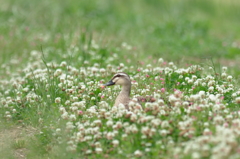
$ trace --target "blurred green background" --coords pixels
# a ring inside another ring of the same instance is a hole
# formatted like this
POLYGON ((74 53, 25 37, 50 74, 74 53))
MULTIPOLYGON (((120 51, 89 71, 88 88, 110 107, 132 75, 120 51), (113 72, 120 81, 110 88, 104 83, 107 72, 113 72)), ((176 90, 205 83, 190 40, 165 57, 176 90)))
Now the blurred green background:
MULTIPOLYGON (((240 77, 240 1, 238 0, 70 0, 66 1, 54 0, 0 0, 0 77, 4 84, 4 80, 14 78, 14 73, 18 70, 21 74, 27 64, 31 68, 39 58, 34 59, 29 56, 31 52, 38 53, 42 56, 41 51, 45 56, 45 62, 58 62, 65 61, 72 66, 79 68, 88 60, 90 67, 96 63, 103 69, 108 63, 117 66, 121 63, 130 66, 135 66, 134 69, 140 64, 151 64, 155 67, 156 61, 160 58, 177 63, 179 67, 191 64, 202 64, 214 67, 214 73, 217 73, 224 65, 229 66, 228 74, 233 74, 235 79, 240 77), (116 54, 117 54, 119 59, 105 60, 116 54), (99 58, 91 56, 90 51, 95 51, 99 58), (96 49, 86 49, 86 45, 96 49)), ((36 151, 39 154, 44 154, 49 151, 46 145, 51 142, 51 129, 44 128, 40 130, 47 136, 40 135, 36 137, 40 140, 29 144, 24 142, 25 140, 16 141, 13 148, 18 149, 30 145, 28 149, 36 149, 29 154, 36 158, 36 151)), ((26 108, 25 120, 38 123, 38 117, 32 117, 37 110, 31 109, 30 114, 26 108)), ((58 112, 52 112, 55 116, 50 113, 42 114, 50 117, 45 121, 50 123, 59 116, 58 112)), ((7 129, 11 124, 5 124, 1 121, 0 132, 7 129)), ((7 131, 1 138, 14 136, 7 131)), ((28 85, 34 85, 36 81, 31 81, 28 85)), ((4 153, 11 153, 7 147, 4 153)), ((45 94, 45 89, 40 89, 41 93, 45 94)), ((62 155, 61 150, 55 154, 62 155)), ((7 145, 12 142, 1 142, 7 145)), ((2 87, 2 95, 6 91, 2 87)), ((40 125, 37 130, 33 130, 32 134, 39 129, 40 125)), ((240 85, 236 82, 236 87, 240 85)))
MULTIPOLYGON (((47 50, 51 50, 52 58, 56 58, 57 53, 65 54, 72 45, 80 47, 83 44, 93 39, 104 49, 100 54, 104 54, 104 56, 111 56, 111 52, 116 52, 122 57, 132 59, 134 65, 136 60, 142 60, 148 62, 146 57, 160 58, 161 57, 167 60, 176 62, 187 61, 193 61, 197 62, 204 58, 212 58, 226 65, 237 65, 240 55, 240 2, 236 0, 168 0, 88 0, 72 0, 66 1, 50 0, 0 0, 0 47, 1 63, 7 63, 14 58, 24 63, 28 60, 27 58, 31 50, 47 50), (123 42, 131 46, 129 50, 119 50, 123 42)), ((83 56, 81 49, 76 56, 83 56)))

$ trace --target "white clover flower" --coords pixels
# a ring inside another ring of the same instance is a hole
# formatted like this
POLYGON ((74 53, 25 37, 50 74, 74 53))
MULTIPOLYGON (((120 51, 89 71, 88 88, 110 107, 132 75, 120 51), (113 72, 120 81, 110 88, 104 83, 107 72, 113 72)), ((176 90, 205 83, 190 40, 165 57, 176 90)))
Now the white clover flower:
POLYGON ((59 111, 62 113, 66 112, 65 108, 62 106, 60 108, 59 106, 59 111))
POLYGON ((225 109, 223 112, 226 114, 229 114, 229 110, 225 109))
MULTIPOLYGON (((181 148, 179 147, 177 147, 173 149, 174 153, 174 155, 178 155, 183 152, 181 148)), ((160 143, 160 145, 161 145, 161 144, 160 143)))
POLYGON ((138 131, 138 129, 136 125, 135 124, 130 126, 130 131, 133 133, 137 133, 138 131))
POLYGON ((215 85, 215 81, 214 80, 210 80, 208 83, 208 87, 213 86, 215 85))
POLYGON ((134 113, 132 113, 131 118, 130 116, 131 121, 136 121, 138 118, 136 114, 134 113))
POLYGON ((194 94, 196 95, 191 95, 189 99, 191 101, 198 101, 200 99, 200 95, 198 94, 194 94))
POLYGON ((188 107, 189 106, 189 102, 188 101, 184 101, 182 104, 183 106, 188 107))
POLYGON ((162 128, 166 128, 170 127, 169 122, 165 120, 163 122, 162 120, 161 126, 162 128))
POLYGON ((204 122, 203 126, 204 124, 204 127, 209 127, 209 123, 208 122, 204 122))
POLYGON ((146 108, 151 108, 152 107, 152 103, 148 102, 146 102, 145 105, 146 108))
POLYGON ((129 136, 126 134, 122 134, 121 138, 124 140, 129 136))
POLYGON ((67 122, 66 124, 66 128, 67 130, 71 130, 75 128, 75 127, 72 122, 67 122))
POLYGON ((42 124, 43 120, 42 118, 39 118, 38 122, 42 124))
POLYGON ((96 142, 94 143, 95 147, 101 148, 99 147, 101 147, 101 143, 100 142, 96 142))
POLYGON ((198 80, 196 81, 195 81, 193 85, 195 86, 195 87, 200 85, 198 80))
POLYGON ((203 145, 202 149, 204 153, 205 151, 206 153, 209 152, 210 148, 210 146, 208 145, 203 145))
POLYGON ((149 63, 146 67, 149 69, 153 68, 152 67, 151 63, 150 65, 149 63))
POLYGON ((6 120, 9 120, 13 117, 9 114, 8 114, 4 116, 8 119, 6 120))
POLYGON ((99 73, 105 73, 107 71, 103 68, 102 67, 99 71, 101 72, 99 73))
MULTIPOLYGON (((159 99, 158 98, 157 103, 159 106, 163 106, 165 104, 164 101, 165 100, 159 99)), ((155 106, 155 104, 151 105, 154 106, 155 106)))
MULTIPOLYGON (((236 97, 238 98, 235 98, 235 102, 238 104, 240 104, 240 97, 236 97)), ((232 94, 233 98, 234 97, 237 96, 232 94)))
POLYGON ((152 126, 157 127, 161 124, 161 120, 159 119, 155 119, 151 120, 151 122, 152 126))
POLYGON ((192 75, 192 79, 195 81, 197 78, 197 76, 196 75, 192 75))
POLYGON ((128 107, 134 107, 136 104, 136 102, 132 101, 130 101, 128 105, 130 106, 128 107))
POLYGON ((61 98, 60 97, 56 97, 58 98, 55 98, 55 103, 60 103, 61 102, 61 98))
POLYGON ((162 115, 166 115, 166 111, 162 109, 160 111, 161 116, 162 115))
POLYGON ((122 63, 119 64, 120 68, 124 68, 122 67, 126 66, 122 63))
POLYGON ((5 115, 10 115, 10 113, 11 112, 7 111, 6 110, 5 115))
POLYGON ((169 102, 172 102, 170 103, 178 101, 178 98, 174 97, 176 96, 172 94, 169 96, 169 102))
POLYGON ((102 121, 100 120, 95 120, 94 122, 93 120, 93 125, 100 126, 102 125, 102 121))
POLYGON ((89 148, 88 151, 87 149, 85 153, 87 154, 91 154, 92 152, 91 148, 90 150, 89 148))
POLYGON ((168 66, 173 66, 175 64, 172 62, 167 63, 170 65, 168 66))
POLYGON ((203 135, 212 135, 212 133, 210 129, 209 128, 205 128, 203 132, 203 135))
POLYGON ((71 121, 75 121, 76 119, 76 118, 75 114, 71 114, 69 117, 70 122, 71 121))
POLYGON ((78 101, 78 97, 72 97, 73 102, 74 101, 78 101))
POLYGON ((228 68, 224 66, 225 67, 222 67, 223 72, 226 72, 228 68))
POLYGON ((154 93, 154 97, 155 99, 159 99, 161 96, 160 94, 156 93, 154 93))
POLYGON ((140 157, 144 155, 143 154, 140 150, 136 150, 134 153, 134 154, 136 157, 140 157))
POLYGON ((211 94, 210 93, 209 98, 212 102, 216 102, 217 101, 217 97, 215 95, 211 94))
POLYGON ((171 75, 173 71, 171 68, 167 67, 164 69, 164 70, 166 74, 171 75))
POLYGON ((60 67, 66 67, 67 66, 67 62, 66 61, 62 61, 60 64, 60 67))
POLYGON ((61 69, 57 69, 54 73, 55 78, 56 77, 61 75, 62 74, 62 70, 61 69))
POLYGON ((16 109, 12 109, 12 113, 16 113, 17 112, 16 109))
POLYGON ((94 139, 97 140, 102 138, 102 133, 101 132, 97 132, 96 134, 95 132, 94 139))
POLYGON ((80 71, 80 75, 85 76, 87 74, 86 70, 82 69, 80 71))
POLYGON ((222 124, 224 122, 224 118, 223 117, 218 115, 219 116, 214 117, 213 119, 214 123, 218 124, 222 124))
POLYGON ((99 127, 96 127, 92 128, 92 134, 100 133, 99 132, 99 127))
POLYGON ((202 84, 203 80, 201 79, 197 79, 197 81, 200 83, 198 84, 202 84))
POLYGON ((162 130, 160 130, 160 134, 163 136, 166 136, 168 134, 168 130, 164 129, 162 130))
POLYGON ((84 137, 84 141, 91 141, 92 140, 92 136, 88 135, 84 137))
POLYGON ((174 146, 174 141, 171 139, 170 138, 167 144, 169 146, 174 146))
POLYGON ((215 104, 214 106, 213 104, 213 111, 215 112, 221 109, 221 106, 219 104, 215 104))
POLYGON ((64 119, 68 119, 69 115, 68 117, 68 112, 64 111, 66 112, 62 112, 64 113, 60 116, 64 119))
POLYGON ((205 91, 199 91, 199 93, 198 93, 202 99, 205 98, 205 91))
POLYGON ((223 94, 224 92, 224 90, 220 87, 215 88, 217 89, 219 93, 223 94))
POLYGON ((102 148, 98 147, 96 147, 95 150, 96 153, 99 154, 103 152, 102 148))
POLYGON ((231 120, 233 119, 233 116, 230 114, 226 116, 226 119, 231 120))
POLYGON ((233 77, 231 76, 227 76, 227 79, 230 83, 232 81, 233 77))
POLYGON ((29 90, 28 86, 27 88, 26 86, 24 89, 23 87, 23 92, 28 92, 29 90))
POLYGON ((87 87, 83 84, 79 87, 83 90, 87 89, 85 88, 87 87))
POLYGON ((81 101, 79 102, 78 103, 78 107, 81 108, 85 108, 86 106, 86 101, 81 101))
POLYGON ((162 64, 164 62, 163 58, 160 58, 159 57, 158 62, 162 64))
POLYGON ((118 140, 114 140, 112 141, 113 147, 117 147, 119 145, 119 141, 118 140))
POLYGON ((92 67, 91 70, 92 73, 94 74, 98 72, 100 70, 96 67, 92 67))
POLYGON ((217 159, 223 158, 227 158, 227 157, 229 154, 232 148, 224 142, 222 142, 220 143, 214 147, 212 149, 212 158, 217 159))
POLYGON ((189 77, 185 77, 185 81, 187 81, 191 79, 189 77))
POLYGON ((207 85, 206 82, 202 82, 201 86, 205 87, 207 85))
POLYGON ((193 159, 201 159, 201 155, 197 152, 193 152, 191 156, 192 158, 193 159))
POLYGON ((114 133, 113 132, 109 132, 106 134, 106 138, 109 140, 112 140, 114 136, 114 133))
POLYGON ((206 81, 213 80, 215 78, 210 75, 207 75, 206 79, 205 77, 206 81))
POLYGON ((193 84, 193 80, 191 79, 190 78, 187 82, 189 83, 187 84, 193 84))
POLYGON ((221 75, 221 77, 225 79, 227 76, 227 75, 224 71, 221 75))
POLYGON ((109 127, 113 126, 113 121, 112 120, 108 120, 106 123, 107 126, 109 127))
POLYGON ((58 127, 56 130, 56 133, 60 133, 61 131, 60 127, 59 129, 58 127))
POLYGON ((145 152, 150 152, 152 150, 149 148, 145 148, 145 152))
POLYGON ((212 86, 208 88, 208 90, 209 92, 213 92, 214 91, 214 87, 212 86))

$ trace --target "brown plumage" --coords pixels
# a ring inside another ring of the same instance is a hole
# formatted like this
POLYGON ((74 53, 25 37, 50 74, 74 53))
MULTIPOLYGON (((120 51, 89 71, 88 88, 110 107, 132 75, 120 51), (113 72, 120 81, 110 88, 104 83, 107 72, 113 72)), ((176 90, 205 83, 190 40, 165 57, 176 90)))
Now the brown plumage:
MULTIPOLYGON (((127 74, 123 72, 119 72, 121 73, 116 73, 109 82, 104 85, 106 86, 117 85, 121 85, 122 87, 121 91, 120 92, 115 101, 115 102, 114 106, 118 106, 119 104, 123 104, 127 110, 128 108, 129 110, 129 105, 128 105, 130 101, 133 101, 130 99, 131 85, 131 80, 128 74, 127 74)), ((136 97, 138 103, 147 102, 153 102, 156 100, 151 96, 143 97, 139 96, 141 97, 136 97)))

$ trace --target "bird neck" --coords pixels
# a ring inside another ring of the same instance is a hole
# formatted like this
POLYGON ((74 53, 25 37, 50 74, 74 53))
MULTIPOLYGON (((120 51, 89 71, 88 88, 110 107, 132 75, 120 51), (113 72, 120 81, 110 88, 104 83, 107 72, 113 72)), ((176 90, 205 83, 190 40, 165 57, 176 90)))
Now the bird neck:
POLYGON ((119 95, 126 96, 130 97, 128 96, 130 96, 131 88, 131 82, 130 84, 124 85, 122 87, 121 91, 119 95))
POLYGON ((123 85, 122 88, 121 92, 120 92, 115 101, 115 105, 119 105, 121 103, 125 105, 128 103, 130 98, 131 84, 129 85, 123 85))
POLYGON ((123 104, 127 110, 128 108, 128 104, 130 99, 131 83, 130 84, 124 85, 123 84, 122 89, 120 93, 117 97, 115 101, 115 104, 113 105, 118 106, 119 104, 123 104))

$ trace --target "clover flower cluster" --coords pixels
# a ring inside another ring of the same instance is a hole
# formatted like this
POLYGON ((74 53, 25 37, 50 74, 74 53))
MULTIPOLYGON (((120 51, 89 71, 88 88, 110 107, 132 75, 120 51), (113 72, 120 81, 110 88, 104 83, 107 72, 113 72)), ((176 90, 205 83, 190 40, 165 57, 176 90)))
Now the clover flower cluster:
MULTIPOLYGON (((90 61, 84 61, 82 66, 76 67, 65 61, 59 62, 54 62, 43 64, 39 55, 35 50, 31 54, 31 59, 27 67, 19 71, 21 74, 13 76, 10 80, 1 80, 0 108, 3 112, 2 116, 7 120, 18 119, 24 109, 35 109, 40 117, 42 113, 49 113, 43 111, 45 107, 50 107, 58 113, 59 123, 64 123, 63 127, 56 125, 53 133, 59 144, 66 144, 66 151, 74 153, 80 153, 86 155, 110 155, 115 154, 126 157, 148 157, 157 152, 157 154, 177 158, 183 158, 187 156, 191 156, 191 158, 201 158, 205 157, 218 158, 224 158, 228 157, 237 158, 240 148, 239 137, 240 139, 240 124, 238 107, 240 103, 240 90, 234 86, 234 80, 232 76, 228 75, 226 66, 222 68, 222 73, 218 76, 211 74, 212 68, 208 69, 195 65, 185 68, 179 68, 172 62, 167 63, 161 58, 154 64, 141 65, 137 67, 133 66, 128 66, 122 63, 115 65, 107 64, 105 68, 96 63, 91 66, 90 61), (120 90, 118 86, 103 88, 102 84, 110 79, 113 73, 124 71, 130 74, 132 81, 132 88, 133 102, 137 96, 152 95, 157 100, 152 103, 147 102, 141 104, 134 102, 129 103, 130 110, 126 110, 123 105, 116 106, 112 106, 116 96, 120 90)), ((116 59, 118 55, 114 55, 106 61, 112 61, 116 59)), ((123 42, 123 47, 127 49, 132 48, 123 42)), ((45 119, 39 117, 39 122, 42 123, 45 119)), ((93 49, 90 54, 95 55, 93 49)), ((94 48, 97 49, 97 43, 94 48)))

